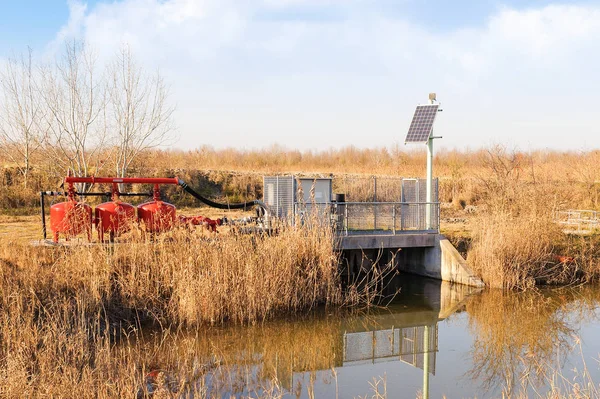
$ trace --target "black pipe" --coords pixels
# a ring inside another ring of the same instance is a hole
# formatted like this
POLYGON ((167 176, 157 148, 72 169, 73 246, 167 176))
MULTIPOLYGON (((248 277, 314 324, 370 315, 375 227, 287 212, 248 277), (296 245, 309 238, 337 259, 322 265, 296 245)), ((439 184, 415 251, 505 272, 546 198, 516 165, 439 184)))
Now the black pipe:
POLYGON ((43 239, 46 240, 47 236, 46 228, 45 209, 45 203, 44 196, 45 194, 42 190, 40 193, 40 201, 41 209, 42 223, 43 239))
POLYGON ((119 196, 143 196, 152 197, 153 194, 149 192, 145 193, 119 193, 119 196))
POLYGON ((182 180, 178 179, 179 185, 188 193, 200 201, 211 207, 215 208, 228 210, 237 209, 244 209, 258 205, 263 206, 261 201, 257 200, 250 201, 241 203, 225 204, 218 203, 210 200, 204 197, 198 193, 190 187, 182 180))
MULTIPOLYGON (((113 194, 110 192, 83 192, 85 193, 76 192, 75 194, 78 196, 106 196, 110 198, 113 194)), ((144 193, 119 193, 119 196, 142 196, 151 197, 153 193, 148 192, 144 193)), ((66 196, 69 194, 66 192, 42 191, 41 194, 44 195, 59 196, 63 195, 66 196)))

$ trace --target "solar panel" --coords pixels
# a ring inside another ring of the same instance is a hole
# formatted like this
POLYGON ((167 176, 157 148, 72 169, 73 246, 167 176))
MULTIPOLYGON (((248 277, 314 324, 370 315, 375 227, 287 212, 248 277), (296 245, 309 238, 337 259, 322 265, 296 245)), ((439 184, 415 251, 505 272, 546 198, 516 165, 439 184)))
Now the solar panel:
POLYGON ((428 141, 438 109, 438 104, 431 104, 429 105, 421 105, 417 106, 404 143, 424 143, 428 141))

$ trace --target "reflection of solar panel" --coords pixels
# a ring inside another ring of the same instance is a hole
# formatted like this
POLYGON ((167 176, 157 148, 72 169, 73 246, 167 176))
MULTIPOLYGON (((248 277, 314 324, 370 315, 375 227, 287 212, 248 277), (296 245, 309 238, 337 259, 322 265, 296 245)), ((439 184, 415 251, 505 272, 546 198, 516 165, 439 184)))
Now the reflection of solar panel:
POLYGON ((404 143, 424 143, 428 141, 438 109, 438 104, 433 104, 431 105, 421 105, 417 106, 404 143))

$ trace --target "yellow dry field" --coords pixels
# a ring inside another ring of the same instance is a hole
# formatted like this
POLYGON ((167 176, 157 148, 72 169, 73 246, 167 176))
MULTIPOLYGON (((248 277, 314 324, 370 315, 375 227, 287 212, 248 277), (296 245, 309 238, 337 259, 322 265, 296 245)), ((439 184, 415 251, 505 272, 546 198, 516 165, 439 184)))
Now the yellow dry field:
POLYGON ((12 216, 0 215, 0 240, 4 240, 8 239, 15 240, 32 240, 41 239, 42 237, 41 216, 37 215, 33 216, 12 216))

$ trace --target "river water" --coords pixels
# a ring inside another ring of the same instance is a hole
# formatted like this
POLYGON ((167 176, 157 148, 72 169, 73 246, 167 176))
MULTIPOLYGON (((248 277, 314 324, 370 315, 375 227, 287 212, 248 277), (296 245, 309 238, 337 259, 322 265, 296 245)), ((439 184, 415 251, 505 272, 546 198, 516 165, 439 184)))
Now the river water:
POLYGON ((192 332, 179 333, 170 341, 157 336, 149 337, 150 341, 160 339, 162 348, 187 361, 180 369, 193 379, 193 384, 209 396, 258 396, 272 394, 303 398, 332 398, 377 397, 377 392, 389 398, 446 397, 450 398, 535 397, 547 395, 551 391, 566 393, 580 392, 583 397, 599 397, 600 369, 600 286, 589 286, 538 290, 521 293, 490 290, 480 291, 467 287, 409 275, 399 275, 390 288, 401 291, 387 308, 348 313, 337 311, 316 310, 302 316, 250 326, 214 327, 192 332))

